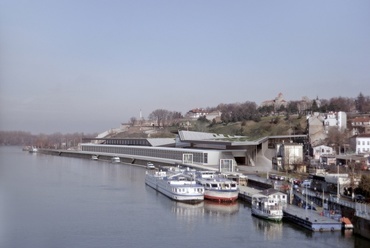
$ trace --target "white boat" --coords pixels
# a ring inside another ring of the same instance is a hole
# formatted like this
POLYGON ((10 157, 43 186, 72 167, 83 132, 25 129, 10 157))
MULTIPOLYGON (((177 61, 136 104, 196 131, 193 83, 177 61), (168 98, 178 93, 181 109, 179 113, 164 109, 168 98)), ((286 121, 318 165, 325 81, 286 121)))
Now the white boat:
POLYGON ((116 156, 115 156, 111 158, 111 162, 114 163, 120 163, 120 157, 116 156))
POLYGON ((98 155, 92 155, 91 159, 94 160, 98 160, 98 155))
POLYGON ((256 194, 252 196, 252 205, 251 207, 252 215, 265 219, 279 222, 282 220, 283 216, 283 209, 281 203, 273 199, 270 199, 268 196, 260 194, 256 194))
POLYGON ((213 171, 197 171, 196 178, 197 182, 203 186, 205 190, 204 197, 206 199, 212 200, 220 202, 235 202, 238 198, 239 192, 239 188, 236 182, 232 180, 228 179, 220 174, 216 173, 213 171))
POLYGON ((156 168, 154 164, 152 162, 148 162, 147 164, 147 168, 150 169, 155 169, 156 168))
POLYGON ((174 174, 163 171, 148 170, 146 173, 145 182, 147 185, 155 189, 159 192, 176 201, 194 203, 200 202, 204 200, 204 187, 196 182, 192 176, 181 173, 174 174))
POLYGON ((38 152, 38 149, 35 147, 33 146, 29 148, 29 152, 31 153, 35 153, 38 152))

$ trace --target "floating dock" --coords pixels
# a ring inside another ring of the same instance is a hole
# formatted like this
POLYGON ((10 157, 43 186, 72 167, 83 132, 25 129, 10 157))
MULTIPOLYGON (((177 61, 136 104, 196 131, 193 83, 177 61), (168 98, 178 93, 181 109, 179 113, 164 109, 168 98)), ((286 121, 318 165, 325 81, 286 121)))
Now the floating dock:
POLYGON ((263 191, 258 189, 257 189, 246 186, 240 186, 239 184, 239 194, 238 198, 241 199, 242 199, 250 203, 251 203, 252 197, 252 195, 257 194, 263 191))
POLYGON ((283 220, 288 220, 303 227, 312 231, 321 231, 319 232, 328 231, 342 231, 342 223, 334 219, 321 215, 316 211, 308 209, 304 209, 294 205, 287 205, 283 210, 284 215, 283 220))
MULTIPOLYGON (((314 210, 306 209, 293 205, 288 204, 284 206, 283 211, 284 216, 282 221, 289 221, 303 227, 307 229, 315 232, 334 231, 342 231, 342 223, 339 221, 322 215, 318 212, 314 210)), ((244 200, 251 203, 252 195, 262 192, 262 190, 257 189, 245 186, 240 186, 239 199, 244 200)))

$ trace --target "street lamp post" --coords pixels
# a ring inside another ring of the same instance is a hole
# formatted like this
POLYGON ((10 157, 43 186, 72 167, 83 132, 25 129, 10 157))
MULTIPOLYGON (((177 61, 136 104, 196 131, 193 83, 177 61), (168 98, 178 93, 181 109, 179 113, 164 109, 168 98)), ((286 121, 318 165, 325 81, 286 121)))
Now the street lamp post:
POLYGON ((340 195, 340 190, 339 175, 339 163, 337 166, 337 203, 339 201, 340 195))
POLYGON ((305 204, 305 208, 306 218, 307 216, 307 210, 308 206, 307 203, 308 205, 307 196, 307 184, 305 185, 306 191, 305 189, 306 198, 305 196, 306 200, 305 204))

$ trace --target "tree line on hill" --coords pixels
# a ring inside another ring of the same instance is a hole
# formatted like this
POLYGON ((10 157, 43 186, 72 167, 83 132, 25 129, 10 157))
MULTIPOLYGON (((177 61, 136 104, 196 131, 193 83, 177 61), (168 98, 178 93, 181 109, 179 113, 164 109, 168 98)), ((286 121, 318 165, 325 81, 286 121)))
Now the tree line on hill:
MULTIPOLYGON (((339 97, 334 97, 328 100, 326 99, 316 99, 309 102, 295 101, 289 101, 286 105, 282 104, 280 106, 272 105, 259 106, 254 102, 247 101, 243 103, 220 104, 216 107, 209 107, 204 110, 209 113, 214 111, 218 111, 222 113, 220 117, 222 123, 226 123, 251 120, 258 121, 264 116, 285 114, 286 116, 293 115, 303 116, 308 113, 317 112, 325 113, 332 112, 337 112, 341 111, 346 112, 370 113, 370 96, 364 96, 361 92, 357 98, 339 97)), ((158 126, 171 126, 179 124, 181 119, 185 117, 179 112, 162 109, 157 109, 149 114, 148 119, 152 121, 158 126)), ((139 120, 132 116, 129 122, 132 125, 136 125, 139 120)), ((201 116, 200 118, 205 118, 205 116, 201 116)))
POLYGON ((33 146, 45 148, 58 149, 67 149, 71 147, 74 147, 81 143, 83 138, 88 137, 96 137, 98 134, 89 134, 79 133, 63 134, 59 133, 49 134, 42 134, 34 135, 29 132, 19 131, 0 131, 0 145, 27 146, 33 146))

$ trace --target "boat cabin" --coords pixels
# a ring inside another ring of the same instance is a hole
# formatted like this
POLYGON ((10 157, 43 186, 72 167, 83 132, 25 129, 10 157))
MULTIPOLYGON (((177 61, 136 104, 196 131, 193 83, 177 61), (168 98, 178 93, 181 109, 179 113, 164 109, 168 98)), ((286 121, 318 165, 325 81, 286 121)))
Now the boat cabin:
POLYGON ((289 201, 288 200, 287 194, 281 192, 271 188, 262 191, 261 194, 267 196, 269 199, 275 201, 273 202, 277 202, 285 204, 289 201))

